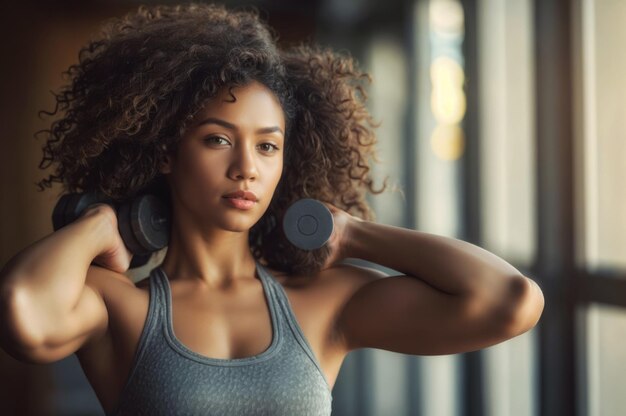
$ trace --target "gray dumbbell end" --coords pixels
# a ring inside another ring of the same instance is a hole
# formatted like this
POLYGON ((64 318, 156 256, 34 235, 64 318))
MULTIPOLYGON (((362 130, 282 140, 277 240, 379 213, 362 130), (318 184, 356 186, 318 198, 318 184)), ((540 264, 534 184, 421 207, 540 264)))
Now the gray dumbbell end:
POLYGON ((295 246, 304 250, 313 250, 322 247, 327 243, 331 236, 333 231, 334 225, 332 214, 328 208, 322 203, 316 199, 305 198, 293 203, 287 210, 283 218, 283 230, 288 240, 295 246))

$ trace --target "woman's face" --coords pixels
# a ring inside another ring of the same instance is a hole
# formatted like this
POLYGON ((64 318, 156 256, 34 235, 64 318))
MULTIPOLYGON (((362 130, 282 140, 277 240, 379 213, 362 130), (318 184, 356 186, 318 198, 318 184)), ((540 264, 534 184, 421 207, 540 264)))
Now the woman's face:
POLYGON ((285 123, 283 111, 277 98, 268 88, 254 81, 247 85, 231 89, 236 101, 232 99, 227 88, 219 92, 197 115, 181 139, 176 155, 170 156, 161 171, 167 174, 175 208, 192 215, 200 221, 233 231, 244 231, 250 229, 261 217, 267 209, 282 173, 285 123), (257 201, 253 203, 229 200, 225 195, 240 190, 250 191, 256 195, 257 201), (242 209, 246 204, 251 205, 250 209, 242 209))

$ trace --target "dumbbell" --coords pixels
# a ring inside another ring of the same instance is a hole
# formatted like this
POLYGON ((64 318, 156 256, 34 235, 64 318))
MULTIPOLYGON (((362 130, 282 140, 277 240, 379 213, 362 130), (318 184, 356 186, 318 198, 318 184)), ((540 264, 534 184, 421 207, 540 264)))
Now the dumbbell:
POLYGON ((333 216, 329 209, 318 200, 307 198, 299 200, 291 205, 287 210, 283 218, 283 230, 288 240, 295 246, 305 250, 312 250, 322 247, 329 240, 334 228, 333 216))
POLYGON ((53 227, 55 231, 79 218, 88 207, 98 203, 110 204, 116 211, 118 222, 118 228, 122 239, 127 248, 134 254, 129 268, 139 267, 147 263, 152 253, 166 246, 169 240, 169 207, 153 194, 143 194, 121 204, 116 203, 111 199, 95 193, 75 193, 62 196, 57 203, 53 211, 52 217, 53 227))

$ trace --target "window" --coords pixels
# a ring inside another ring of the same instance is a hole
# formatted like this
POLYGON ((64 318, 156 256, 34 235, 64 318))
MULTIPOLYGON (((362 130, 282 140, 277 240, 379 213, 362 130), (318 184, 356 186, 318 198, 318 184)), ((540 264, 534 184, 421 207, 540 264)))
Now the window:
POLYGON ((623 341, 626 335, 626 285, 620 284, 626 281, 626 193, 622 180, 626 175, 626 143, 623 124, 626 119, 626 51, 623 46, 626 42, 626 2, 612 0, 580 0, 576 2, 574 22, 577 26, 575 43, 576 57, 576 122, 577 178, 579 182, 577 198, 579 267, 588 288, 582 301, 591 303, 588 308, 584 302, 580 308, 587 334, 580 341, 584 354, 577 370, 587 377, 580 381, 586 394, 580 404, 587 414, 601 416, 619 414, 626 408, 626 400, 621 387, 626 383, 626 358, 623 341))

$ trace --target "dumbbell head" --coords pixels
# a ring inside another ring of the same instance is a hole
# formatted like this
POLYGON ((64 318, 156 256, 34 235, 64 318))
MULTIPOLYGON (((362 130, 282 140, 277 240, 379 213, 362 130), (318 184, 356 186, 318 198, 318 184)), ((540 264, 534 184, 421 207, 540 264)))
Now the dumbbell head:
MULTIPOLYGON (((148 261, 152 253, 166 246, 169 240, 169 207, 153 195, 145 194, 123 204, 117 210, 118 227, 122 238, 126 246, 134 255, 130 267, 133 268, 142 266, 148 261)), ((97 193, 75 193, 63 195, 54 207, 52 217, 53 227, 55 231, 76 220, 89 206, 99 203, 106 203, 116 208, 112 199, 97 193)))
POLYGON ((99 203, 107 203, 113 206, 113 203, 111 199, 98 193, 71 193, 62 196, 54 207, 52 216, 53 228, 55 231, 72 222, 79 218, 84 211, 90 206, 99 203))
POLYGON ((118 214, 118 226, 122 239, 129 250, 136 255, 141 255, 150 253, 158 250, 166 246, 169 240, 169 206, 153 195, 146 194, 135 198, 133 200, 121 205, 118 214))
POLYGON ((287 210, 283 218, 283 230, 288 240, 295 246, 305 250, 312 250, 322 247, 329 240, 332 233, 334 224, 332 214, 328 208, 320 202, 314 199, 305 198, 298 201, 291 205, 287 210))

